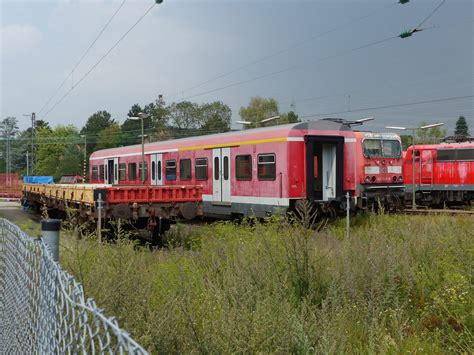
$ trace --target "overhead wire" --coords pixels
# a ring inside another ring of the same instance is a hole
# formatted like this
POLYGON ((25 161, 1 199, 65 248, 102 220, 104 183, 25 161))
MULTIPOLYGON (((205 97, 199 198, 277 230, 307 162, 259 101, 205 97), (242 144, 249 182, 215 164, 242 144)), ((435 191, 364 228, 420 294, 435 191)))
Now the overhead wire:
POLYGON ((337 31, 346 27, 351 24, 362 20, 372 16, 377 13, 398 3, 393 3, 388 6, 384 6, 358 18, 352 19, 343 24, 321 33, 314 34, 309 37, 305 39, 295 43, 287 47, 276 51, 246 63, 226 72, 187 88, 183 90, 178 91, 169 95, 169 96, 173 97, 179 94, 184 94, 184 93, 195 89, 219 79, 223 78, 239 71, 248 67, 262 62, 290 51, 303 45, 311 41, 315 40, 333 32, 337 31))
POLYGON ((101 36, 124 5, 127 0, 123 0, 119 6, 99 32, 98 34, 74 66, 70 72, 61 83, 42 107, 38 112, 39 116, 43 111, 49 104, 59 91, 64 85, 81 63, 101 36))
POLYGON ((329 112, 324 113, 320 114, 312 114, 300 116, 298 117, 302 118, 309 118, 333 115, 336 114, 352 113, 373 110, 377 110, 389 108, 402 107, 416 105, 431 103, 439 102, 443 102, 466 99, 474 97, 474 95, 465 95, 467 96, 462 96, 443 98, 413 102, 407 103, 395 104, 371 107, 359 108, 348 110, 329 112))
MULTIPOLYGON (((232 87, 233 87, 248 83, 265 78, 276 75, 296 69, 302 66, 305 66, 309 64, 297 64, 282 69, 264 74, 248 79, 236 82, 220 87, 202 92, 185 97, 181 101, 219 91, 232 87)), ((356 51, 366 48, 389 41, 399 37, 397 36, 392 36, 387 38, 368 43, 348 50, 342 51, 333 55, 328 56, 320 58, 317 58, 314 62, 313 60, 311 64, 317 63, 326 60, 331 59, 356 51)))
POLYGON ((146 16, 157 4, 157 2, 154 2, 138 19, 111 47, 76 83, 54 104, 52 108, 47 111, 43 118, 46 118, 48 114, 52 111, 72 92, 82 81, 86 79, 89 74, 105 59, 113 50, 146 16))

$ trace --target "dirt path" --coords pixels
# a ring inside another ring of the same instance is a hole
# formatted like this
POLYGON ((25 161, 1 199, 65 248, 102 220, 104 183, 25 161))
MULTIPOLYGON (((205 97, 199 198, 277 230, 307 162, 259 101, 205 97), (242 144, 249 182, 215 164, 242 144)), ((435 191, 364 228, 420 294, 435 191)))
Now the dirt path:
POLYGON ((33 236, 38 235, 40 228, 40 224, 41 216, 37 214, 30 211, 24 211, 21 206, 19 202, 13 201, 0 201, 0 217, 5 218, 13 222, 22 228, 26 232, 33 236))

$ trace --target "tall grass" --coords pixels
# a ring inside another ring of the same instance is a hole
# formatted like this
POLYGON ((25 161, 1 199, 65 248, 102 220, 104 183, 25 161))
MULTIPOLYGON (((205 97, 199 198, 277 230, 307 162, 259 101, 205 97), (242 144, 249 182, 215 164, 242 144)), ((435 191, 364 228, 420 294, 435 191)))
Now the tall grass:
POLYGON ((84 285, 86 293, 110 314, 116 316, 124 328, 153 353, 227 353, 231 352, 356 353, 422 353, 471 352, 474 344, 473 291, 474 222, 471 217, 368 216, 355 218, 351 237, 346 239, 342 223, 319 233, 275 219, 262 223, 244 223, 240 225, 224 223, 188 228, 180 227, 171 234, 170 248, 153 251, 130 242, 119 225, 117 242, 113 244, 99 244, 93 239, 63 238, 62 262, 84 285))

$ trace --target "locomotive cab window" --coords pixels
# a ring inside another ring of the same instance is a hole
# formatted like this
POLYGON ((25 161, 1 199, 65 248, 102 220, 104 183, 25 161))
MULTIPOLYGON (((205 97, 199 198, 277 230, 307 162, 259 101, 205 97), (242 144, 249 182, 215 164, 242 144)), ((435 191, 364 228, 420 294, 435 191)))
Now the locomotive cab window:
POLYGON ((271 153, 273 154, 259 154, 258 157, 258 179, 261 180, 275 180, 276 178, 276 163, 275 154, 271 153))
POLYGON ((240 156, 236 156, 236 179, 239 180, 251 180, 252 178, 252 159, 251 155, 238 155, 240 156))
POLYGON ((132 181, 135 180, 136 180, 136 163, 129 163, 128 166, 128 180, 132 181))
POLYGON ((180 180, 186 180, 184 181, 191 180, 191 160, 189 159, 181 159, 180 162, 180 180))
POLYGON ((98 166, 92 166, 92 180, 98 180, 98 166))
POLYGON ((397 158, 401 157, 401 143, 397 140, 391 140, 369 139, 365 139, 363 142, 364 155, 369 158, 381 157, 392 158, 397 158))
POLYGON ((206 158, 199 158, 195 159, 195 172, 196 180, 203 181, 208 179, 208 159, 206 158))
POLYGON ((474 149, 438 149, 437 151, 437 155, 436 160, 439 161, 474 161, 474 149))
POLYGON ((120 164, 119 165, 119 180, 121 181, 126 180, 126 164, 122 163, 120 164))
POLYGON ((166 163, 166 170, 165 177, 166 175, 166 180, 173 181, 177 180, 176 179, 176 160, 167 160, 166 163))

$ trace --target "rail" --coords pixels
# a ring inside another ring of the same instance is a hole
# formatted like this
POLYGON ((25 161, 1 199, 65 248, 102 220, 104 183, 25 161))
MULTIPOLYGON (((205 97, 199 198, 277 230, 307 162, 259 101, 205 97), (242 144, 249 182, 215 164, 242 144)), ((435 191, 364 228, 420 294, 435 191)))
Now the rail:
POLYGON ((19 227, 7 220, 0 219, 0 354, 9 353, 108 353, 113 354, 118 353, 147 354, 147 352, 124 331, 118 325, 117 321, 104 315, 93 299, 86 299, 82 286, 71 275, 64 271, 54 259, 43 238, 34 239, 25 234, 19 227))

